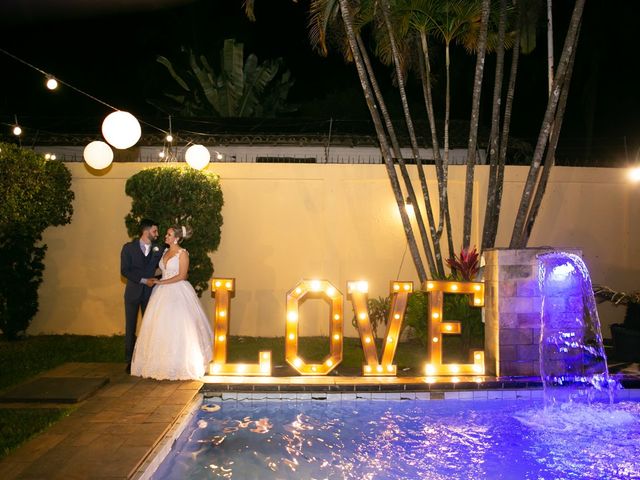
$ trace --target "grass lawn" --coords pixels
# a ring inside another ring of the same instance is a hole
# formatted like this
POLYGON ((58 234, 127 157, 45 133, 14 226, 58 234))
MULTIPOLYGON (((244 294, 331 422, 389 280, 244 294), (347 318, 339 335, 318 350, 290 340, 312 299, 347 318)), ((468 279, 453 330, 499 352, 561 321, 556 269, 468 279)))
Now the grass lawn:
POLYGON ((51 425, 70 413, 74 409, 70 408, 62 408, 58 409, 54 408, 27 408, 23 409, 13 408, 7 408, 5 409, 0 409, 0 459, 7 455, 12 450, 36 434, 42 432, 51 425))

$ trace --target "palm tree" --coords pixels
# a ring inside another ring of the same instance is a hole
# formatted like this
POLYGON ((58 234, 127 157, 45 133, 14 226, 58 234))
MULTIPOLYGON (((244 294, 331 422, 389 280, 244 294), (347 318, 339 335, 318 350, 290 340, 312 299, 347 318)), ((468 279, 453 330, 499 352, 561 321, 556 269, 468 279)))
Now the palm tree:
POLYGON ((559 130, 564 114, 564 104, 560 102, 561 90, 567 88, 570 81, 572 60, 577 44, 579 31, 585 0, 576 0, 557 70, 554 79, 552 91, 547 106, 539 134, 532 161, 523 191, 514 226, 510 243, 510 248, 524 248, 529 237, 532 224, 528 227, 526 220, 531 208, 533 190, 538 178, 542 156, 548 143, 552 124, 559 130))

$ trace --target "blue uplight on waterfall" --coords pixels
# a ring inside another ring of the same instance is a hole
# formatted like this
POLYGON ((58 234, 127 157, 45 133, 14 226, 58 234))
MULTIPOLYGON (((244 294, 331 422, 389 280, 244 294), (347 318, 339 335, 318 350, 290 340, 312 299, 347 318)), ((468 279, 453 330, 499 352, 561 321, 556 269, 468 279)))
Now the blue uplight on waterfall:
POLYGON ((538 256, 539 268, 538 282, 542 298, 540 344, 540 371, 545 391, 545 403, 552 404, 568 401, 582 401, 591 402, 600 396, 611 401, 616 382, 609 378, 606 355, 603 348, 601 329, 590 277, 587 267, 579 256, 564 252, 552 252, 538 256))

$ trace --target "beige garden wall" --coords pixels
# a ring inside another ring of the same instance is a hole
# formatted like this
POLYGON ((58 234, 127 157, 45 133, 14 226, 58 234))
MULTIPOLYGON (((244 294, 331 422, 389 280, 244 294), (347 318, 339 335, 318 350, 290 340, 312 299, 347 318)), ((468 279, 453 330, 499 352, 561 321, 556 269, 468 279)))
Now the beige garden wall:
MULTIPOLYGON (((222 240, 218 251, 212 255, 216 276, 235 277, 238 289, 231 308, 231 333, 236 335, 283 336, 286 292, 302 278, 326 278, 345 293, 347 280, 368 279, 372 296, 386 295, 390 279, 417 280, 404 235, 384 166, 375 165, 215 163, 207 167, 220 175, 224 198, 222 240)), ((73 175, 74 215, 71 225, 47 229, 44 239, 48 246, 44 281, 40 289, 40 309, 29 330, 29 334, 62 333, 109 335, 124 332, 123 284, 119 272, 119 252, 127 238, 123 220, 131 205, 124 191, 126 179, 140 170, 163 164, 114 164, 103 174, 90 173, 82 163, 67 163, 73 175)), ((640 189, 627 182, 624 170, 555 167, 540 216, 531 237, 530 245, 580 248, 595 281, 619 289, 640 289, 640 226, 640 189)), ((527 169, 523 167, 508 167, 506 175, 503 211, 497 246, 507 246, 527 169)), ((315 300, 302 307, 301 335, 327 334, 326 305, 315 300)), ((477 245, 484 211, 478 208, 486 187, 487 166, 476 167, 476 187, 474 191, 473 243, 477 245)), ((462 207, 464 167, 451 167, 450 180, 452 218, 459 227, 462 207)), ((607 325, 621 319, 623 310, 601 306, 605 338, 610 336, 607 325)), ((210 318, 213 310, 213 298, 206 292, 201 301, 210 318)), ((345 297, 345 317, 350 320, 352 306, 345 297)), ((347 319, 345 334, 356 335, 347 319)), ((456 232, 455 248, 460 246, 460 232, 456 232)), ((435 196, 435 181, 428 184, 435 196)), ((428 178, 434 178, 434 170, 428 170, 428 178)))

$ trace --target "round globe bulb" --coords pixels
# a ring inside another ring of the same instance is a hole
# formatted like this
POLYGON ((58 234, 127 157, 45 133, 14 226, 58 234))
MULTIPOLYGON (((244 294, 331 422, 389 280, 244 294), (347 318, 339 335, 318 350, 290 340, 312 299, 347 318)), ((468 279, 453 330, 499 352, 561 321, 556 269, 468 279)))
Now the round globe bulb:
POLYGON ((53 77, 49 77, 46 82, 46 86, 49 90, 53 90, 57 89, 58 85, 58 81, 54 78, 53 77))
POLYGON ((115 111, 107 116, 104 120, 102 126, 102 134, 109 144, 118 149, 126 149, 131 147, 137 143, 141 136, 141 126, 137 119, 130 113, 122 111, 115 111))
POLYGON ((97 170, 101 170, 108 167, 112 163, 114 154, 109 145, 101 141, 93 141, 84 148, 83 155, 86 163, 92 168, 97 170))
POLYGON ((201 170, 206 167, 209 163, 210 159, 210 154, 207 148, 202 145, 196 145, 198 144, 190 146, 185 153, 185 161, 193 168, 197 170, 201 170))

